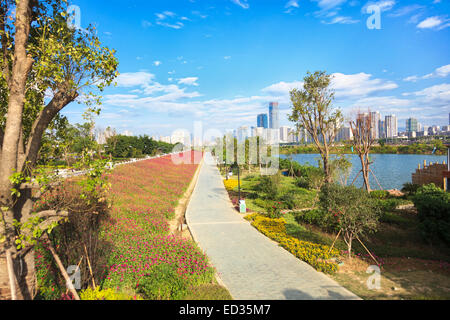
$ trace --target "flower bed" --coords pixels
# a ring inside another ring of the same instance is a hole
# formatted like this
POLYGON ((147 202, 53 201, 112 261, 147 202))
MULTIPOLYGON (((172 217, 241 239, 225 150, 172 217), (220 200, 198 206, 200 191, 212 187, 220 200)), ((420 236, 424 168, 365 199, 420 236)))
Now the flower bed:
POLYGON ((231 191, 238 187, 238 180, 233 179, 229 179, 227 180, 223 180, 225 188, 229 191, 231 191))
POLYGON ((284 218, 272 219, 260 214, 255 213, 245 217, 256 229, 271 239, 278 242, 281 246, 301 260, 306 262, 319 271, 326 273, 332 274, 336 272, 339 266, 334 262, 327 261, 334 257, 339 256, 339 251, 333 248, 331 251, 329 246, 317 244, 300 240, 291 236, 286 233, 286 222, 284 218))
POLYGON ((154 270, 159 269, 154 267, 164 264, 170 265, 178 273, 179 277, 185 280, 191 285, 196 285, 211 282, 214 275, 214 269, 208 265, 207 258, 194 242, 169 235, 169 220, 174 217, 174 210, 179 200, 188 186, 198 166, 184 164, 176 165, 172 162, 171 156, 145 161, 121 167, 114 170, 110 177, 112 198, 114 202, 111 215, 113 220, 104 227, 103 236, 115 245, 107 267, 108 271, 104 281, 103 287, 108 288, 133 290, 138 292, 141 279, 154 270))
MULTIPOLYGON (((101 281, 95 281, 99 289, 98 294, 86 294, 82 297, 105 299, 114 299, 125 295, 138 299, 140 294, 146 299, 163 298, 171 299, 182 298, 179 292, 172 292, 166 288, 172 284, 166 281, 167 273, 172 277, 171 281, 183 283, 185 287, 182 293, 187 292, 197 285, 211 283, 214 277, 215 270, 209 265, 208 260, 195 243, 169 234, 169 221, 175 217, 175 208, 191 181, 198 166, 194 164, 174 164, 170 155, 117 167, 108 176, 108 180, 111 185, 109 195, 112 205, 107 216, 100 225, 100 239, 109 245, 99 252, 100 256, 90 258, 105 261, 100 266, 101 272, 101 281), (152 289, 161 290, 169 293, 162 296, 156 295, 148 297, 143 287, 146 283, 151 283, 152 289), (152 278, 150 282, 146 278, 152 278)), ((39 299, 61 299, 66 288, 43 241, 37 246, 36 265, 40 294, 39 299)), ((59 198, 52 195, 42 198, 38 205, 45 207, 57 203, 59 198)), ((196 152, 190 152, 192 160, 196 152)), ((80 260, 77 255, 75 264, 80 260)), ((73 194, 74 199, 79 197, 73 194)), ((67 180, 70 188, 71 183, 67 180)))

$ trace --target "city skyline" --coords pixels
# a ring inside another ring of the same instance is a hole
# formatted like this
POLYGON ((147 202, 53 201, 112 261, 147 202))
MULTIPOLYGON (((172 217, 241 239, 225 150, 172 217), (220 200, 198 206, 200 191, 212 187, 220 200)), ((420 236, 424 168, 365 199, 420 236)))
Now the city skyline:
MULTIPOLYGON (((280 111, 279 126, 292 125, 286 117, 290 111, 289 90, 300 88, 307 71, 325 70, 334 76, 331 88, 336 92, 335 106, 341 108, 347 115, 358 108, 397 114, 400 128, 412 114, 424 125, 446 125, 450 102, 450 44, 447 40, 450 35, 449 21, 450 7, 448 1, 437 1, 415 5, 405 1, 382 1, 374 2, 382 7, 380 29, 368 29, 366 23, 369 16, 364 10, 369 1, 334 1, 325 6, 323 1, 246 1, 247 5, 241 6, 229 0, 209 1, 130 1, 124 4, 115 0, 105 7, 103 3, 80 0, 70 2, 80 7, 82 28, 86 28, 89 23, 95 24, 102 42, 116 50, 120 62, 117 86, 105 89, 101 116, 97 118, 97 125, 102 128, 113 127, 120 133, 168 135, 178 129, 192 130, 194 121, 201 121, 211 127, 224 131, 252 123, 256 116, 266 111, 268 102, 278 101, 280 111)), ((73 123, 81 123, 84 106, 73 103, 63 113, 73 123)))

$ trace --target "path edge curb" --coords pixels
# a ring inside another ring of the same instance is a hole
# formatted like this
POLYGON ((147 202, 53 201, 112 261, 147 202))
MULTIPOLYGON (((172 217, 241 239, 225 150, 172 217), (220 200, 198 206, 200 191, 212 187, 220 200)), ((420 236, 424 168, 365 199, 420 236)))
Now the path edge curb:
MULTIPOLYGON (((195 183, 195 186, 186 207, 185 216, 187 227, 190 233, 193 240, 205 254, 206 254, 202 248, 197 244, 199 244, 197 236, 194 231, 190 226, 190 218, 188 214, 192 196, 196 190, 197 188, 200 172, 204 164, 204 161, 206 153, 204 153, 203 156, 201 164, 199 165, 198 172, 195 183)), ((235 299, 229 289, 223 281, 218 273, 216 268, 214 266, 215 272, 215 278, 218 284, 226 288, 233 300, 235 300, 235 299)), ((209 261, 209 256, 208 259, 209 261)))

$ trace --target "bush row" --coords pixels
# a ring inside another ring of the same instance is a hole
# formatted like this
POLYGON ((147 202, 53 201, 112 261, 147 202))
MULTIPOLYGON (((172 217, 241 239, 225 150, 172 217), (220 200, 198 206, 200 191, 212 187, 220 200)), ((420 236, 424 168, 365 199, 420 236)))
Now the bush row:
POLYGON ((286 221, 282 218, 276 219, 272 219, 259 214, 253 214, 246 216, 246 220, 251 221, 252 226, 271 239, 278 242, 281 246, 301 260, 306 262, 317 270, 325 273, 332 274, 336 272, 339 266, 334 262, 328 261, 332 258, 340 255, 337 249, 330 250, 330 246, 316 244, 311 242, 303 241, 288 235, 286 232, 286 221))

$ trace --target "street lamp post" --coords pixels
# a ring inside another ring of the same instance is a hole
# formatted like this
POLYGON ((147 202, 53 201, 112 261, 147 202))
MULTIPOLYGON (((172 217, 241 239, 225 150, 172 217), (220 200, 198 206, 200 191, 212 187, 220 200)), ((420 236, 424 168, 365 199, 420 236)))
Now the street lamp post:
POLYGON ((237 165, 238 171, 238 186, 239 198, 239 202, 241 199, 241 195, 240 180, 240 170, 239 165, 237 165))

